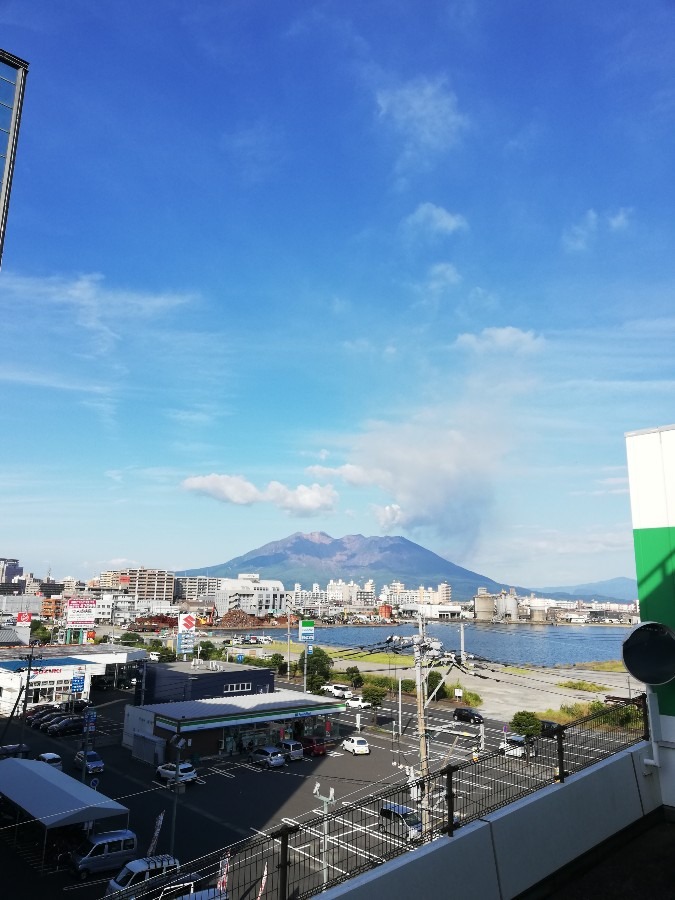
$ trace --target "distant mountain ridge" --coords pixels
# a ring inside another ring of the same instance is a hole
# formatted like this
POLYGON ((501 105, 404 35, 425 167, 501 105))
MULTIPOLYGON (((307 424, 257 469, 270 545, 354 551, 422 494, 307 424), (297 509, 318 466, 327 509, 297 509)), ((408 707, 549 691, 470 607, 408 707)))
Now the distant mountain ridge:
POLYGON ((607 598, 627 602, 636 601, 638 596, 636 579, 618 577, 598 582, 578 584, 571 586, 544 587, 537 589, 538 592, 548 594, 558 594, 562 593, 576 596, 580 594, 602 600, 607 598))
POLYGON ((555 599, 616 600, 621 597, 601 594, 599 587, 631 579, 620 579, 583 586, 583 592, 566 588, 534 589, 495 581, 487 576, 462 568, 402 536, 369 537, 350 535, 336 539, 323 532, 302 533, 297 532, 281 540, 272 542, 222 564, 184 571, 179 574, 234 578, 240 574, 255 573, 264 579, 278 579, 289 589, 297 583, 309 591, 315 583, 324 589, 330 580, 353 581, 360 584, 372 579, 377 593, 386 584, 399 580, 410 590, 423 586, 436 588, 445 581, 451 586, 453 601, 472 600, 480 586, 493 593, 514 587, 519 594, 542 593, 555 599))

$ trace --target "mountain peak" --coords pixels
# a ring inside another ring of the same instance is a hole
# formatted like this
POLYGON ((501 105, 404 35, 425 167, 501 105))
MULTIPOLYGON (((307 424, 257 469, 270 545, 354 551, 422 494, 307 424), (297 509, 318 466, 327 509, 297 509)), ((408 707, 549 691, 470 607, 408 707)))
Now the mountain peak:
MULTIPOLYGON (((401 536, 367 537, 360 535, 349 535, 336 539, 323 532, 296 533, 284 539, 272 542, 222 564, 208 567, 210 577, 236 577, 241 572, 257 572, 262 578, 279 579, 288 589, 298 582, 307 590, 317 583, 324 586, 331 580, 353 581, 362 584, 369 580, 373 580, 377 593, 386 584, 396 581, 402 582, 409 590, 423 586, 437 588, 439 584, 446 582, 451 585, 453 598, 457 600, 466 600, 474 596, 479 585, 498 593, 504 586, 485 576, 466 570, 401 536)), ((208 569, 187 571, 188 575, 204 574, 208 569)))

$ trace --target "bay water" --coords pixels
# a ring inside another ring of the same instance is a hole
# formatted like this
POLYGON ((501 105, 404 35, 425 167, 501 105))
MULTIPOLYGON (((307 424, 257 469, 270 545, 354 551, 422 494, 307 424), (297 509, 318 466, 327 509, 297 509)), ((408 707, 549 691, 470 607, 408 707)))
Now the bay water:
MULTIPOLYGON (((632 629, 626 626, 596 625, 513 625, 465 622, 464 627, 464 651, 478 658, 513 665, 532 665, 549 667, 596 661, 620 660, 622 656, 622 644, 632 629)), ((382 646, 389 635, 403 637, 418 634, 418 626, 411 623, 393 627, 381 626, 315 626, 315 643, 326 647, 373 648, 382 646)), ((436 623, 427 622, 426 636, 442 642, 444 650, 460 653, 460 626, 458 622, 436 623)), ((293 628, 292 638, 297 641, 297 631, 293 628)), ((280 639, 276 629, 275 639, 280 639)))

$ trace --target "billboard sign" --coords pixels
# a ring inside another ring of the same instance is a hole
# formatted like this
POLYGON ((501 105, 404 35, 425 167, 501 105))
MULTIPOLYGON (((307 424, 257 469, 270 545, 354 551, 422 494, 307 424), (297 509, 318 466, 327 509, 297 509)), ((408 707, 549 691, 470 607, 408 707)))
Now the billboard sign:
POLYGON ((30 612, 18 612, 16 615, 17 624, 31 624, 32 615, 30 612))
POLYGON ((314 620, 300 620, 299 625, 299 640, 302 642, 314 642, 314 620))
POLYGON ((68 604, 66 612, 66 622, 68 627, 83 627, 92 628, 95 624, 96 599, 92 597, 73 597, 68 600, 68 604))
POLYGON ((196 626, 196 620, 194 616, 188 613, 179 615, 178 620, 178 633, 190 632, 194 633, 196 626))

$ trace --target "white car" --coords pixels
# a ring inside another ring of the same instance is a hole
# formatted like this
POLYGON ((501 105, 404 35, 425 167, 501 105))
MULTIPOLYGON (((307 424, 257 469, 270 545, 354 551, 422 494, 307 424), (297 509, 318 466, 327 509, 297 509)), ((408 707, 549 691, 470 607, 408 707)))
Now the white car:
POLYGON ((372 704, 361 697, 357 696, 358 697, 353 697, 346 700, 346 706, 359 709, 367 709, 372 707, 372 704))
POLYGON ((322 685, 321 689, 323 692, 330 693, 335 697, 341 699, 348 699, 353 697, 353 694, 348 685, 337 683, 322 685))
POLYGON ((370 754, 370 748, 366 739, 361 737, 352 736, 343 740, 342 745, 341 744, 343 750, 350 752, 354 755, 365 755, 370 754))
POLYGON ((176 764, 172 763, 165 763, 156 769, 156 778, 170 784, 176 781, 181 782, 192 782, 197 780, 198 774, 192 763, 182 762, 178 764, 178 773, 176 776, 176 764))

